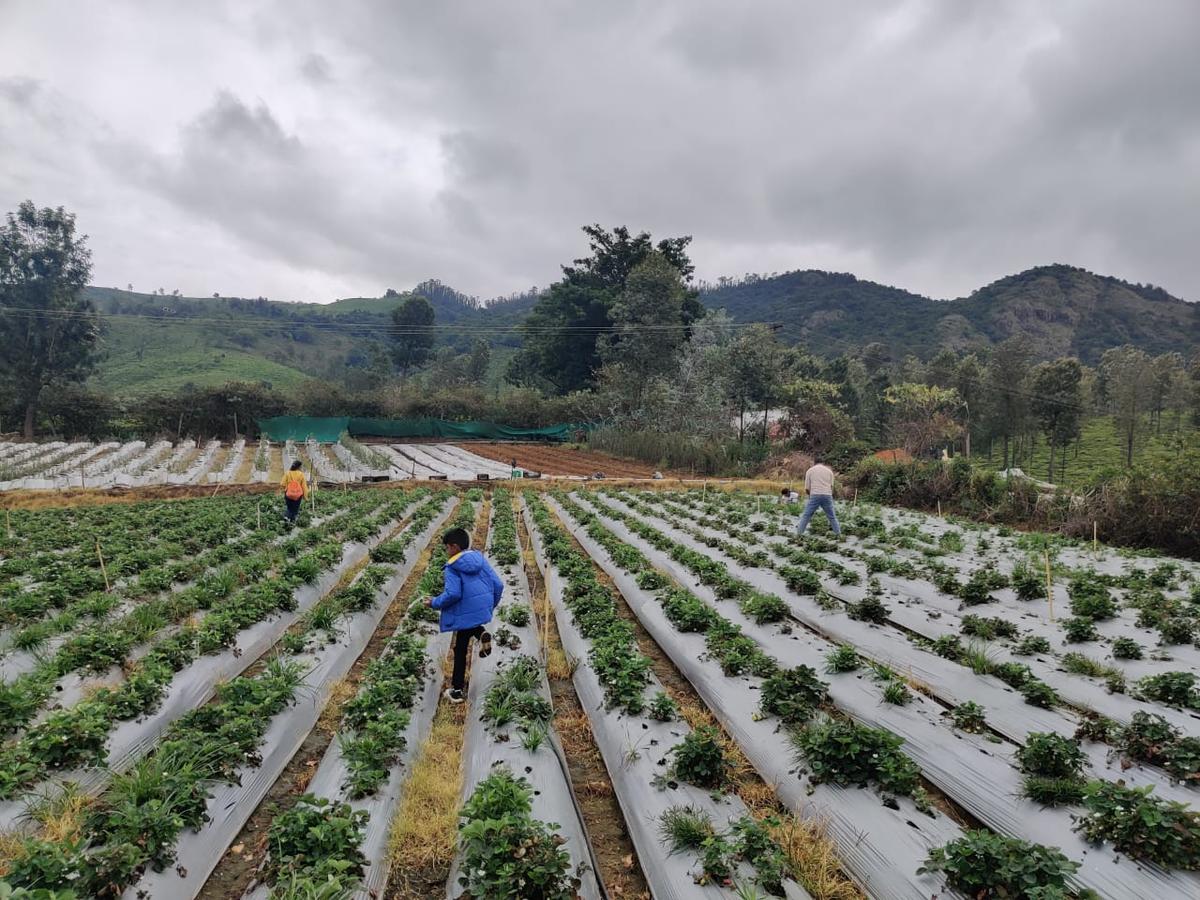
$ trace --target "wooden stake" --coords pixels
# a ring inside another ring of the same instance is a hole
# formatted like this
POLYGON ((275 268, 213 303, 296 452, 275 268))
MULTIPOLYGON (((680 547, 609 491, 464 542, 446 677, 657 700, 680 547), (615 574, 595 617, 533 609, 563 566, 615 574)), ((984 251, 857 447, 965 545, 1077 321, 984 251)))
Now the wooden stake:
POLYGON ((940 498, 937 503, 937 513, 940 518, 942 515, 942 510, 940 498))
POLYGON ((261 530, 262 526, 261 513, 261 501, 256 505, 257 515, 257 529, 261 530))
POLYGON ((97 538, 95 545, 97 554, 106 586, 106 592, 110 591, 111 587, 106 570, 106 566, 98 539, 97 538))
POLYGON ((11 541, 13 537, 13 532, 11 524, 11 519, 10 512, 6 507, 5 511, 6 521, 6 527, 8 538, 11 541))
POLYGON ((1093 550, 1094 554, 1098 554, 1098 524, 1094 519, 1093 526, 1093 550))
POLYGON ((1047 594, 1048 603, 1049 619, 1052 623, 1054 620, 1052 580, 1048 551, 1044 551, 1044 558, 1047 594))
POLYGON ((852 506, 857 507, 858 488, 856 486, 854 493, 852 506))

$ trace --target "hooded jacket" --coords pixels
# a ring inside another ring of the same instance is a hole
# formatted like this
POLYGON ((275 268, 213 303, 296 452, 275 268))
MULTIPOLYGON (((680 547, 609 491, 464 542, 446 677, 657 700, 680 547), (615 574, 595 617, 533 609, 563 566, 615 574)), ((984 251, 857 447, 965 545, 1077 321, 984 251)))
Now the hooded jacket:
POLYGON ((495 608, 499 604, 504 588, 502 581, 479 551, 468 550, 449 559, 443 566, 444 591, 432 600, 432 607, 441 612, 440 627, 441 632, 466 630, 490 622, 495 608))

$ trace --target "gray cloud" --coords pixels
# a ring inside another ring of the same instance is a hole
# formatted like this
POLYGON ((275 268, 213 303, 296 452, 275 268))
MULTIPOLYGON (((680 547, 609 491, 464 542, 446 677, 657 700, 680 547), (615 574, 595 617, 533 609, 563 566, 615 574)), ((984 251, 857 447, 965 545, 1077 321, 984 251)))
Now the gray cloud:
POLYGON ((807 267, 842 269, 938 296, 957 296, 1013 270, 1051 261, 1070 262, 1200 298, 1200 261, 1192 250, 1200 222, 1200 66, 1189 46, 1200 29, 1200 8, 1191 0, 1161 0, 1150 7, 1109 0, 1047 4, 1033 0, 883 0, 875 5, 704 0, 473 4, 357 0, 334 9, 315 0, 213 3, 180 12, 121 0, 62 22, 32 0, 16 3, 0 38, 0 204, 10 209, 25 196, 74 208, 95 242, 98 279, 161 281, 201 294, 215 290, 309 299, 402 287, 432 276, 486 297, 550 281, 583 248, 578 226, 593 221, 693 236, 701 276, 807 267))

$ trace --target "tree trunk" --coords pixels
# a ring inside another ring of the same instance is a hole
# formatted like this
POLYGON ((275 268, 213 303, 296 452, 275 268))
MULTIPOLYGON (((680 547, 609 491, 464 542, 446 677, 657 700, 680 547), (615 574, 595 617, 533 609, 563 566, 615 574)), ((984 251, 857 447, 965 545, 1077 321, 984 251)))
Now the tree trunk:
POLYGON ((1127 431, 1127 468, 1132 466, 1133 449, 1134 439, 1134 426, 1131 424, 1127 431))
POLYGON ((37 400, 36 397, 28 400, 26 404, 23 429, 24 438, 28 440, 34 438, 34 430, 37 400))
POLYGON ((1010 468, 1009 461, 1009 435, 1007 430, 1004 435, 1003 455, 1004 465, 1004 469, 1007 470, 1010 468))
POLYGON ((764 445, 767 444, 768 436, 768 425, 769 407, 764 407, 764 417, 762 435, 762 441, 764 445))
POLYGON ((745 404, 743 400, 740 405, 739 420, 739 444, 744 443, 745 425, 744 427, 745 408, 745 404))
POLYGON ((1052 484, 1054 483, 1054 476, 1053 478, 1055 455, 1055 447, 1052 439, 1049 443, 1049 452, 1048 456, 1049 460, 1048 467, 1048 482, 1052 484))

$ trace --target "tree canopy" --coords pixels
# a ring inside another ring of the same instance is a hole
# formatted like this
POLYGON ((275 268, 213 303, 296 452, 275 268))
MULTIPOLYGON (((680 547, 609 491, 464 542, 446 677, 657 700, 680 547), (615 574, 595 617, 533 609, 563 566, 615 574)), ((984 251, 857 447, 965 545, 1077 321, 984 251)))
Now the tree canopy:
POLYGON ((37 209, 31 201, 24 201, 15 213, 8 212, 5 225, 0 230, 0 348, 0 375, 24 409, 24 436, 32 438, 38 404, 44 389, 49 385, 83 381, 94 365, 96 348, 100 335, 100 322, 91 303, 81 295, 91 273, 91 255, 84 236, 75 236, 75 217, 61 207, 37 209))

